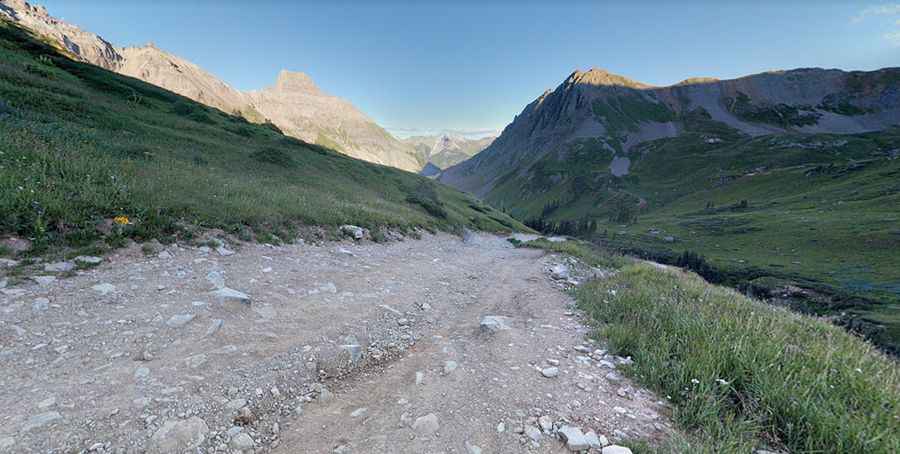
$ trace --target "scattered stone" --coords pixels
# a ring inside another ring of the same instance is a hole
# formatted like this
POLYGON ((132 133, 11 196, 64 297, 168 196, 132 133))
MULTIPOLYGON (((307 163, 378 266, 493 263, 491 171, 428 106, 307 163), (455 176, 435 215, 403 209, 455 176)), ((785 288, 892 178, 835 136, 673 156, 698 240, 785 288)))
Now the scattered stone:
POLYGON ((254 449, 256 445, 254 441, 247 433, 241 432, 232 438, 229 444, 231 448, 242 452, 246 450, 254 449))
POLYGON ((334 454, 348 454, 352 451, 351 450, 350 446, 346 445, 339 445, 331 452, 334 454))
POLYGON ((409 320, 405 318, 402 318, 397 320, 397 324, 402 327, 403 326, 407 326, 411 323, 410 322, 409 320))
POLYGON ((555 367, 555 366, 559 366, 560 363, 559 360, 553 359, 548 359, 546 360, 547 364, 548 364, 555 367))
POLYGON ((71 271, 75 269, 75 263, 67 261, 57 262, 44 265, 44 271, 49 272, 58 273, 62 273, 71 271))
POLYGON ((3 289, 7 287, 8 283, 8 282, 7 278, 3 277, 5 278, 0 278, 0 289, 3 289))
POLYGON ((470 443, 467 440, 466 445, 467 454, 481 454, 482 452, 481 448, 478 446, 470 443))
POLYGON ((351 417, 356 418, 364 416, 367 412, 369 410, 365 407, 357 409, 350 414, 351 417))
POLYGON ((249 296, 239 291, 227 287, 223 287, 209 293, 217 299, 221 304, 233 302, 245 305, 251 305, 251 300, 249 296))
POLYGON ((50 397, 48 398, 43 400, 38 403, 38 408, 40 409, 44 409, 49 408, 55 405, 56 401, 55 397, 50 397))
POLYGON ((556 367, 549 367, 541 370, 542 377, 543 376, 547 378, 553 378, 558 376, 559 374, 559 369, 556 367))
POLYGON ((632 454, 632 452, 629 448, 621 446, 615 445, 610 445, 602 448, 601 454, 632 454))
POLYGON ((454 371, 458 366, 456 362, 451 360, 447 360, 444 364, 443 370, 444 374, 448 374, 454 371))
POLYGON ((11 448, 15 445, 15 439, 12 437, 4 437, 0 438, 0 450, 7 450, 11 448))
POLYGON ((179 328, 184 326, 191 322, 196 316, 195 314, 176 314, 171 317, 166 323, 166 325, 172 328, 179 328))
POLYGON ((606 379, 613 382, 618 382, 622 380, 622 377, 615 372, 610 372, 605 375, 606 379))
POLYGON ((216 247, 216 251, 219 255, 224 257, 234 255, 235 253, 234 251, 229 249, 225 246, 221 245, 216 247))
POLYGON ((506 428, 506 426, 504 422, 500 422, 496 427, 496 431, 499 433, 501 433, 505 432, 506 428))
POLYGON ((420 385, 423 383, 424 379, 424 373, 418 370, 415 374, 415 383, 416 385, 420 385))
POLYGON ((80 263, 87 265, 97 265, 102 263, 103 259, 99 257, 93 256, 77 256, 74 260, 75 262, 80 263))
POLYGON ((22 432, 27 432, 47 425, 62 418, 61 414, 54 411, 35 415, 28 419, 28 420, 22 428, 22 432))
POLYGON ((91 289, 103 296, 104 296, 115 291, 116 287, 109 283, 102 283, 92 286, 91 289))
POLYGON ((32 241, 23 238, 13 237, 8 237, 0 240, 0 245, 4 246, 10 250, 15 254, 19 254, 31 250, 32 246, 32 241))
POLYGON ((591 445, 588 440, 582 432, 580 428, 566 425, 561 427, 558 431, 559 436, 566 444, 567 449, 574 452, 578 452, 590 449, 591 445))
POLYGON ((417 418, 411 428, 420 436, 426 436, 438 431, 439 429, 439 424, 438 417, 433 413, 417 418))
POLYGON ((583 345, 579 345, 574 347, 573 347, 575 351, 582 353, 590 354, 591 352, 591 348, 583 345))
POLYGON ((173 256, 170 252, 166 251, 162 251, 157 254, 157 258, 165 260, 173 258, 173 256))
POLYGON ((482 317, 480 324, 480 328, 482 332, 494 334, 499 331, 510 329, 509 318, 507 317, 490 315, 482 317))
POLYGON ((33 301, 32 306, 32 310, 36 312, 41 312, 49 310, 49 305, 50 301, 46 298, 38 298, 33 301))

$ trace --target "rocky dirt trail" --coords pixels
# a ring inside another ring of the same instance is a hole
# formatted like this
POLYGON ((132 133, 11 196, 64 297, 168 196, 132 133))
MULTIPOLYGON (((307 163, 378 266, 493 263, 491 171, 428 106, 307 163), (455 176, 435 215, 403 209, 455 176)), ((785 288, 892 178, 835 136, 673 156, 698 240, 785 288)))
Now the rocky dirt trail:
MULTIPOLYGON (((564 288, 591 271, 565 258, 534 250, 513 248, 503 237, 468 234, 466 240, 440 235, 386 245, 343 243, 280 246, 244 245, 238 250, 170 246, 150 259, 131 247, 68 279, 42 278, 0 290, 0 422, 0 453, 142 452, 317 453, 487 453, 588 451, 625 439, 660 439, 670 431, 665 404, 648 392, 637 388, 615 371, 625 359, 606 355, 603 345, 591 344, 564 288), (571 277, 560 276, 560 263, 571 269, 571 277)), ((47 277, 69 265, 47 264, 47 277)))

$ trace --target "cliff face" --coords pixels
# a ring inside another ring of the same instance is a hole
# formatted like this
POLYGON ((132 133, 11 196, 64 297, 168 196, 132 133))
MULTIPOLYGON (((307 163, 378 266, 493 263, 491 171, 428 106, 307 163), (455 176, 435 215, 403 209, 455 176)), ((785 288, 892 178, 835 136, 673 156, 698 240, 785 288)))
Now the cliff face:
POLYGON ((308 76, 302 73, 282 71, 275 86, 252 92, 241 92, 195 64, 152 45, 120 48, 114 46, 99 36, 52 17, 43 7, 34 6, 23 0, 0 0, 0 17, 14 22, 36 33, 77 59, 126 75, 140 79, 228 113, 237 114, 256 122, 270 121, 287 134, 299 139, 329 147, 353 157, 414 172, 420 171, 425 163, 416 154, 414 148, 396 139, 346 100, 322 92, 308 76))
POLYGON ((881 130, 900 123, 900 69, 890 68, 869 72, 850 72, 820 69, 800 69, 759 74, 732 80, 691 79, 669 87, 654 87, 597 69, 573 72, 557 89, 546 92, 529 104, 484 152, 443 172, 440 179, 449 185, 484 196, 494 187, 496 180, 512 172, 523 171, 549 153, 558 152, 576 140, 593 139, 601 141, 608 150, 622 155, 637 144, 661 138, 678 136, 686 127, 686 121, 693 115, 699 115, 750 136, 793 133, 836 133, 845 134, 881 130))

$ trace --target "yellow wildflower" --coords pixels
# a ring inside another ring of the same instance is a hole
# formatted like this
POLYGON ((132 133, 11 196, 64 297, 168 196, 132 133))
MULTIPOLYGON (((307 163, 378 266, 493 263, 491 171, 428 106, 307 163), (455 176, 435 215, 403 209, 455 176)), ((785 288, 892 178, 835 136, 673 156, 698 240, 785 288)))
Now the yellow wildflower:
POLYGON ((120 216, 116 216, 113 220, 115 224, 120 225, 127 225, 131 224, 131 223, 130 219, 126 216, 122 215, 120 216))

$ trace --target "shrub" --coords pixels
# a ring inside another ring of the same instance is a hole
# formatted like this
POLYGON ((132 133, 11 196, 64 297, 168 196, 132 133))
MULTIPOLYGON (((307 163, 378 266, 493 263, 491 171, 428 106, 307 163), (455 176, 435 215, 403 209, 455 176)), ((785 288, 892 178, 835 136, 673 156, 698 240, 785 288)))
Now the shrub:
POLYGON ((406 201, 420 206, 433 216, 444 219, 448 218, 448 213, 440 200, 436 190, 431 182, 427 181, 423 181, 413 190, 407 196, 406 201))

